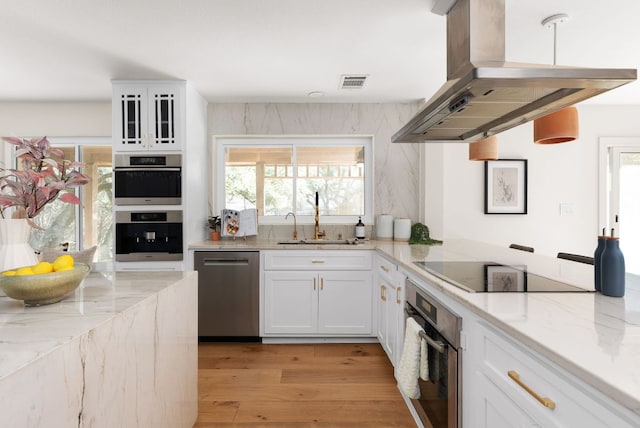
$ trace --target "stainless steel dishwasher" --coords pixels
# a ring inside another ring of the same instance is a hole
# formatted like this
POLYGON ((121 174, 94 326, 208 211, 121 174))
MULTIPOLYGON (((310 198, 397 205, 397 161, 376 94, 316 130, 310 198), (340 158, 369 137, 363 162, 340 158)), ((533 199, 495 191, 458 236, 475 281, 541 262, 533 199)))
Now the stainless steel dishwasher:
POLYGON ((200 341, 260 341, 259 334, 259 251, 196 251, 194 255, 194 267, 198 272, 198 289, 199 293, 198 302, 198 333, 200 341))

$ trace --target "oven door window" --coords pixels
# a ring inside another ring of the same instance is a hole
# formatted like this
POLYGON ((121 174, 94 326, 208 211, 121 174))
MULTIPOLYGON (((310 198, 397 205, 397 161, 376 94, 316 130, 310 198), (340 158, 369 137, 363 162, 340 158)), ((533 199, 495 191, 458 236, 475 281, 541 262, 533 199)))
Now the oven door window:
POLYGON ((128 168, 119 169, 115 169, 115 198, 177 198, 181 197, 181 168, 143 169, 145 170, 128 168))

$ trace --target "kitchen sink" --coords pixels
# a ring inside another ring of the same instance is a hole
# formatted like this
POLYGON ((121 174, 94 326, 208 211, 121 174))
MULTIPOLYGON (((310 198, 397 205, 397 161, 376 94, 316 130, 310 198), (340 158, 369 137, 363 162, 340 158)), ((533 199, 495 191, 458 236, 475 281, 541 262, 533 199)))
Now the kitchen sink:
POLYGON ((357 245, 358 242, 357 239, 342 239, 338 240, 322 239, 311 239, 295 240, 284 240, 278 241, 278 244, 285 245, 339 245, 357 245))

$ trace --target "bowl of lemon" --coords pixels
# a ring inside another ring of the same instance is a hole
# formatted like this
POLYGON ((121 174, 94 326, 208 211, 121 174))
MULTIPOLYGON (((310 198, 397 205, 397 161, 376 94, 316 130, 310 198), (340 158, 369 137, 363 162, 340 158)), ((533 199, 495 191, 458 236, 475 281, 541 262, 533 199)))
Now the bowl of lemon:
POLYGON ((58 302, 75 290, 90 271, 90 266, 86 264, 76 263, 71 255, 64 255, 55 259, 53 263, 43 261, 36 264, 2 272, 0 276, 0 287, 8 297, 18 300, 23 300, 26 306, 39 306, 58 302))

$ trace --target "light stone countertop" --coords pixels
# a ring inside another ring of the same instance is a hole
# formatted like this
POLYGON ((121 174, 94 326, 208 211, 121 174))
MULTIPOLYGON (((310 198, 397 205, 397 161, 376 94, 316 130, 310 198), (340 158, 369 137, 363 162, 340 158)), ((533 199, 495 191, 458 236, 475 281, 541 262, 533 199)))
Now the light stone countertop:
POLYGON ((362 245, 279 245, 275 241, 255 239, 241 242, 223 241, 216 243, 207 240, 190 246, 191 250, 278 249, 374 249, 396 263, 403 270, 415 278, 427 280, 439 290, 480 317, 503 330, 529 347, 640 416, 640 277, 627 274, 625 298, 614 298, 595 293, 470 293, 427 273, 414 265, 414 261, 489 261, 503 264, 525 266, 529 272, 594 291, 593 266, 462 239, 446 240, 443 245, 412 245, 390 241, 367 241, 362 245))
POLYGON ((109 321, 116 315, 124 312, 150 297, 190 275, 195 275, 195 272, 112 272, 90 273, 74 294, 70 295, 58 303, 36 307, 25 307, 22 301, 15 300, 5 296, 0 296, 0 381, 12 373, 22 368, 102 324, 109 321))

